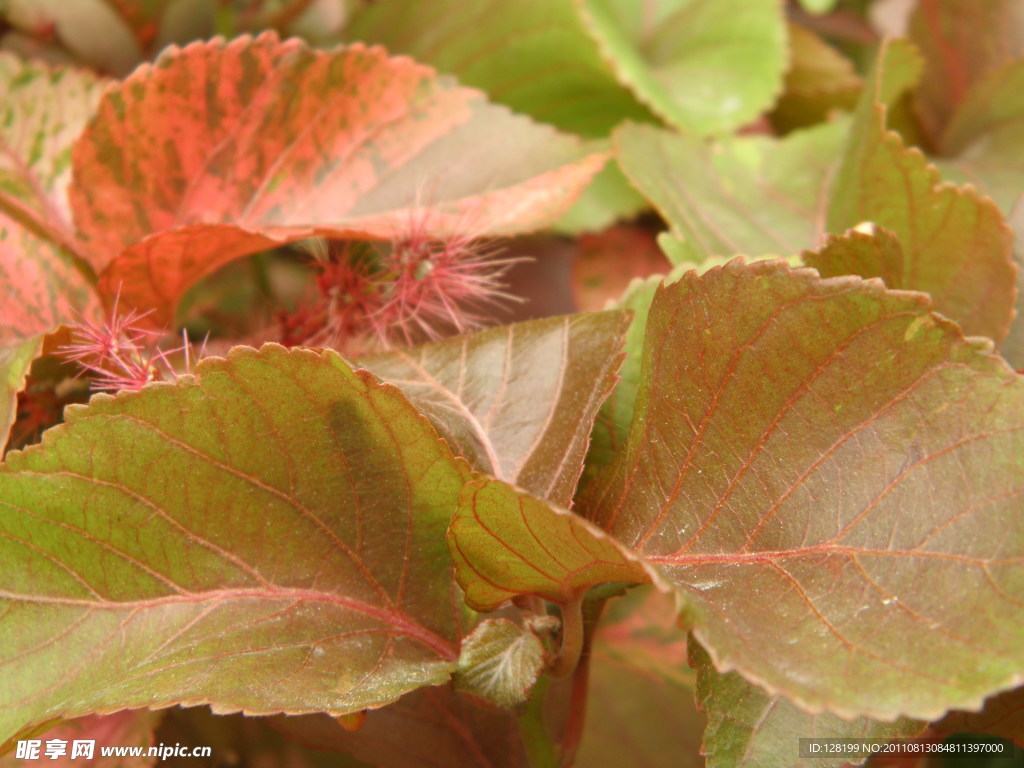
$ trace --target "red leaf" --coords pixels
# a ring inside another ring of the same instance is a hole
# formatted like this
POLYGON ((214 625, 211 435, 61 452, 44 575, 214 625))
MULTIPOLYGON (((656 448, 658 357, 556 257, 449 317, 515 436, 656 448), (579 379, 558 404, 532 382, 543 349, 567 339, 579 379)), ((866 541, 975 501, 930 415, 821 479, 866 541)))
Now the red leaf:
POLYGON ((216 40, 167 50, 155 64, 144 66, 104 97, 96 118, 75 148, 71 203, 108 297, 120 288, 124 305, 155 309, 153 323, 170 321, 182 291, 226 262, 249 253, 316 234, 358 238, 386 238, 402 232, 425 203, 430 205, 432 235, 468 229, 485 234, 504 234, 540 228, 564 212, 606 159, 603 154, 590 154, 581 142, 488 103, 480 92, 462 87, 407 58, 389 58, 384 50, 358 44, 329 51, 313 50, 297 39, 281 42, 273 32, 254 39, 216 40))

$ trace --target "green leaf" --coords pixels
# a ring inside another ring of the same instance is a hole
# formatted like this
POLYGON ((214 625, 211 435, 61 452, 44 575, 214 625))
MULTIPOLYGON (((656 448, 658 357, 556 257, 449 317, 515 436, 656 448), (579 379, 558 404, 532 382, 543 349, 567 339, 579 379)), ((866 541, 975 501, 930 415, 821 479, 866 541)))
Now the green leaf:
MULTIPOLYGON (((894 233, 902 251, 902 266, 891 266, 885 276, 890 287, 929 292, 934 298, 936 309, 959 322, 967 334, 991 337, 998 343, 1006 336, 1013 313, 1016 274, 1012 259, 1011 234, 995 204, 972 188, 943 184, 936 169, 928 165, 920 151, 906 148, 898 134, 886 131, 886 104, 915 79, 920 64, 913 49, 903 42, 885 43, 861 100, 832 191, 828 212, 828 230, 836 233, 869 221, 894 233)), ((855 273, 865 277, 877 276, 877 264, 867 263, 855 273)))
POLYGON ((414 230, 421 236, 512 234, 541 228, 560 218, 608 158, 577 139, 488 103, 483 96, 405 57, 389 57, 382 48, 357 45, 323 52, 268 32, 254 39, 216 40, 166 49, 154 65, 143 66, 104 95, 96 116, 75 147, 71 202, 108 300, 120 292, 121 306, 155 310, 148 318, 153 325, 170 322, 183 291, 233 259, 315 235, 385 240, 414 230))
POLYGON ((469 606, 479 611, 490 611, 517 595, 536 595, 563 605, 585 593, 591 587, 602 582, 653 583, 665 588, 655 572, 644 564, 635 554, 584 519, 493 479, 479 477, 465 486, 449 530, 449 546, 456 568, 456 576, 469 606))
POLYGON ((391 0, 370 5, 357 14, 345 32, 347 39, 383 44, 390 52, 406 54, 445 73, 454 74, 462 83, 485 91, 491 99, 565 131, 596 138, 605 136, 623 119, 650 120, 650 113, 618 82, 611 68, 601 57, 596 44, 587 33, 571 0, 442 0, 426 3, 415 0, 391 0))
POLYGON ((641 380, 632 427, 624 450, 577 502, 577 509, 665 573, 685 599, 684 618, 721 672, 733 671, 809 711, 889 720, 901 715, 930 720, 953 708, 977 707, 986 695, 1018 684, 1024 673, 1024 517, 1019 513, 1024 483, 1024 383, 1004 362, 963 337, 955 325, 930 312, 925 295, 885 290, 881 283, 848 278, 821 280, 813 270, 791 270, 781 262, 734 262, 699 276, 692 272, 658 290, 648 316, 641 380))
POLYGON ((657 0, 645 3, 640 0, 578 0, 585 24, 622 82, 634 92, 638 99, 670 124, 699 136, 728 133, 751 121, 771 106, 781 89, 787 56, 786 31, 781 4, 773 0, 657 0))
POLYGON ((545 663, 545 649, 539 638, 531 632, 506 619, 486 619, 476 626, 471 634, 463 639, 457 670, 453 678, 456 688, 478 695, 499 706, 508 708, 525 702, 545 663))
POLYGON ((195 376, 67 408, 66 423, 46 433, 41 445, 10 454, 0 469, 0 655, 7 661, 0 669, 0 741, 30 723, 123 708, 207 702, 217 711, 343 713, 387 704, 408 690, 445 681, 456 665, 459 611, 443 534, 468 472, 396 388, 347 367, 337 355, 267 346, 258 351, 242 347, 198 364, 195 376))
POLYGON ((51 68, 35 63, 22 62, 8 53, 0 52, 0 91, 5 95, 0 105, 0 285, 4 286, 5 298, 0 304, 0 453, 5 445, 15 416, 16 395, 22 388, 32 360, 38 355, 44 335, 70 319, 73 309, 90 316, 98 307, 94 291, 76 261, 77 243, 71 225, 66 190, 70 177, 70 147, 92 113, 105 82, 84 70, 51 68))
POLYGON ((702 750, 707 756, 707 768, 839 768, 850 764, 846 759, 800 758, 799 738, 869 738, 876 739, 911 738, 920 734, 927 724, 904 718, 889 723, 860 718, 845 720, 831 714, 808 714, 784 698, 771 696, 733 671, 722 675, 716 671, 706 651, 692 638, 689 645, 690 663, 697 671, 697 693, 699 705, 709 719, 702 750))
POLYGON ((596 175, 591 183, 572 207, 553 227, 558 232, 571 235, 600 231, 623 219, 634 218, 649 207, 647 201, 630 183, 621 170, 617 162, 612 161, 596 175))
POLYGON ((504 326, 409 349, 396 350, 363 358, 360 362, 379 376, 399 386, 410 400, 428 416, 457 452, 468 459, 476 470, 496 477, 563 506, 569 506, 580 476, 597 410, 613 388, 621 361, 623 340, 631 317, 625 312, 611 311, 542 319, 504 326))
POLYGON ((954 114, 958 112, 977 84, 991 72, 1024 54, 1024 6, 1017 0, 918 0, 909 21, 909 35, 924 55, 927 65, 922 79, 914 94, 915 110, 934 147, 943 146, 942 136, 954 114))
POLYGON ((690 136, 674 134, 647 126, 627 125, 615 132, 616 155, 625 173, 666 219, 675 235, 687 243, 692 259, 740 254, 794 254, 816 243, 823 233, 826 188, 845 134, 846 123, 841 121, 792 133, 781 140, 767 137, 738 137, 710 144, 690 136))

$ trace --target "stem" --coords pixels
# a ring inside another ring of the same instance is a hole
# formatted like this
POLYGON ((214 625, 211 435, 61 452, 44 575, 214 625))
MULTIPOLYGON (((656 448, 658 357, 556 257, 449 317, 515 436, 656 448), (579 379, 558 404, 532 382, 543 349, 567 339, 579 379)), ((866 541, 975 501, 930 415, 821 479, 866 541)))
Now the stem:
POLYGON ((583 641, 580 655, 573 674, 569 706, 569 715, 563 735, 560 766, 572 766, 582 738, 585 721, 589 679, 589 664, 592 643, 596 628, 607 600, 585 602, 583 609, 583 641))
POLYGON ((527 702, 518 718, 520 730, 530 765, 534 768, 559 768, 559 762, 554 745, 547 730, 544 714, 544 704, 547 692, 551 682, 549 676, 542 676, 535 685, 527 702))
POLYGON ((581 590, 562 606, 562 635, 559 653, 551 669, 552 676, 558 678, 566 676, 576 668, 583 648, 584 632, 584 626, 582 608, 586 590, 581 590))

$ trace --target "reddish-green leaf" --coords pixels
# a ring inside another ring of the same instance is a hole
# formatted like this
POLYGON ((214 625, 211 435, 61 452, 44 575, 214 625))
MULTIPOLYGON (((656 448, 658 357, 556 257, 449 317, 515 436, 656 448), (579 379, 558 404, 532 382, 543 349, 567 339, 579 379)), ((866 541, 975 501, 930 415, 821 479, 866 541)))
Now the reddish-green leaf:
POLYGON ((1022 196, 1010 215, 1009 222, 1014 232, 1013 258, 1017 268, 1017 295, 1016 316, 1010 327, 1009 333, 1001 346, 1000 351, 1012 365, 1019 371, 1024 370, 1024 196, 1022 196))
POLYGON ((812 712, 827 710, 843 716, 936 718, 949 708, 978 706, 985 695, 1019 684, 1024 671, 1024 384, 1001 360, 962 338, 956 326, 929 311, 928 298, 853 278, 822 280, 811 270, 791 270, 780 262, 735 262, 699 276, 692 272, 657 292, 648 317, 640 390, 627 446, 577 505, 612 535, 661 567, 686 599, 685 617, 721 672, 733 671, 812 712))
POLYGON ((604 309, 618 301, 634 279, 667 272, 671 266, 658 245, 656 238, 646 229, 638 225, 622 224, 607 229, 600 233, 579 237, 578 251, 572 265, 573 294, 576 306, 582 311, 596 311, 604 309))
POLYGON ((155 64, 142 67, 102 99, 97 116, 75 148, 71 201, 108 295, 119 290, 126 306, 155 307, 154 322, 168 321, 183 290, 231 259, 313 234, 375 238, 388 237, 416 225, 436 236, 455 230, 500 234, 532 230, 551 222, 567 208, 605 161, 603 154, 590 154, 581 142, 488 103, 480 92, 462 87, 407 58, 389 58, 383 49, 355 45, 330 51, 315 51, 296 39, 283 42, 270 32, 254 39, 219 40, 166 50, 155 64))
POLYGON ((635 554, 584 519, 493 479, 479 478, 464 486, 449 532, 449 544, 458 580, 466 594, 466 602, 477 611, 490 611, 517 595, 537 595, 551 601, 564 604, 601 582, 656 583, 665 588, 655 572, 644 564, 635 554))
POLYGON ((746 254, 757 256, 764 254, 791 255, 816 244, 824 231, 827 189, 845 133, 846 122, 838 122, 796 132, 780 140, 766 137, 742 137, 726 139, 711 145, 694 137, 674 134, 648 126, 626 125, 615 133, 617 157, 626 175, 645 194, 687 246, 686 260, 699 262, 708 256, 746 254))
POLYGON ((909 27, 910 37, 920 48, 928 62, 923 78, 914 95, 916 110, 935 145, 941 145, 944 129, 979 81, 989 72, 1024 54, 1024 5, 1017 0, 919 0, 911 17, 909 27))
POLYGON ((850 110, 854 107, 863 84, 852 63, 815 33, 804 27, 791 23, 789 27, 790 64, 784 82, 784 90, 771 115, 774 127, 786 130, 813 125, 822 121, 834 110, 850 110))
POLYGON ((583 19, 621 81, 633 91, 637 98, 669 123, 681 129, 699 135, 725 134, 751 121, 770 106, 779 93, 786 61, 786 29, 780 3, 770 0, 577 0, 583 19))
POLYGON ((623 340, 630 318, 626 312, 611 311, 544 319, 509 325, 405 350, 397 350, 365 358, 360 362, 378 375, 402 388, 411 401, 434 422, 460 455, 467 457, 477 470, 516 485, 563 506, 569 506, 582 470, 595 415, 614 385, 622 357, 623 340))
MULTIPOLYGON (((707 768, 840 768, 851 763, 845 759, 828 757, 800 758, 799 738, 867 738, 884 740, 915 737, 925 729, 925 724, 904 718, 889 723, 860 718, 845 720, 831 714, 812 715, 802 711, 784 698, 770 695, 735 672, 721 674, 716 671, 705 650, 692 639, 689 646, 691 664, 697 671, 697 694, 700 708, 709 718, 701 750, 707 757, 707 768)), ((858 766, 864 761, 853 761, 858 766)))
MULTIPOLYGON (((1011 256, 1011 234, 995 204, 972 188, 943 184, 937 172, 917 149, 907 149, 898 134, 886 131, 886 103, 913 81, 920 66, 915 51, 904 43, 885 44, 863 95, 832 192, 828 215, 828 229, 836 233, 869 221, 893 232, 902 252, 902 266, 887 269, 890 287, 924 291, 932 295, 937 310, 958 321, 968 334, 988 336, 998 343, 1005 337, 1014 312, 1016 271, 1011 256)), ((866 277, 879 276, 877 265, 869 261, 853 273, 866 277)))
POLYGON ((42 445, 11 453, 0 471, 0 644, 0 740, 30 723, 122 708, 208 702, 217 710, 347 712, 386 704, 412 688, 444 681, 455 665, 460 629, 444 533, 467 471, 395 387, 380 383, 367 372, 353 372, 332 352, 291 351, 270 344, 259 351, 238 347, 227 358, 202 360, 195 376, 114 397, 96 395, 88 406, 68 408, 65 424, 46 433, 42 445))
POLYGON ((75 263, 75 245, 66 197, 71 145, 87 121, 105 83, 83 70, 51 69, 41 65, 22 62, 10 54, 0 52, 0 91, 5 95, 0 107, 0 281, 6 296, 0 304, 0 452, 6 443, 9 429, 14 420, 15 399, 33 358, 38 354, 43 335, 69 319, 71 307, 88 313, 95 303, 92 288, 75 263))

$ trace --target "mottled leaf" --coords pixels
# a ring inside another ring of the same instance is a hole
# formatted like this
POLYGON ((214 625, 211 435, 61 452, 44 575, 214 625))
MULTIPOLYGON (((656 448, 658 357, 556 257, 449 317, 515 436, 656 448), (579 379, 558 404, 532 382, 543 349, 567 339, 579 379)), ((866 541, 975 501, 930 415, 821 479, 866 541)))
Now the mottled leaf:
POLYGON ((474 468, 564 506, 570 505, 580 474, 597 410, 615 384, 615 375, 621 363, 623 339, 630 320, 628 313, 612 311, 527 321, 404 350, 396 350, 364 358, 359 362, 386 380, 399 386, 415 405, 430 418, 459 454, 469 459, 474 468))
POLYGON ((863 83, 852 62, 806 27, 791 23, 788 27, 789 37, 790 63, 785 77, 783 92, 771 114, 772 125, 786 131, 815 124, 827 118, 830 112, 838 109, 850 111, 855 105, 863 83))
POLYGON ((674 126, 698 135, 725 134, 751 121, 771 106, 781 89, 786 62, 786 31, 781 4, 773 0, 657 0, 645 3, 640 0, 578 0, 586 25, 620 78, 653 111, 674 126))
POLYGON ((0 691, 0 740, 29 723, 121 708, 207 702, 217 711, 342 713, 387 704, 408 690, 444 681, 456 664, 459 628, 444 534, 466 472, 426 421, 393 386, 381 384, 367 372, 352 372, 334 352, 293 351, 270 344, 259 351, 239 346, 227 359, 211 358, 199 363, 194 376, 66 409, 66 423, 46 433, 41 445, 10 454, 0 469, 0 557, 7 565, 0 574, 0 691))
POLYGON ((594 585, 605 582, 650 583, 654 581, 664 588, 656 574, 633 553, 584 519, 493 479, 479 478, 464 486, 449 532, 448 540, 459 584, 465 592, 466 602, 477 611, 490 611, 517 595, 535 595, 562 605, 580 596, 594 585))
POLYGON ((792 133, 781 140, 767 137, 742 137, 726 139, 711 145, 692 137, 671 133, 646 126, 628 125, 615 132, 617 156, 627 176, 651 201, 681 239, 691 248, 690 259, 700 260, 708 256, 744 254, 794 254, 817 243, 824 232, 827 188, 845 135, 846 123, 841 121, 792 133))
POLYGON ((407 58, 389 58, 383 49, 358 45, 326 51, 313 50, 297 39, 282 42, 271 32, 254 39, 218 40, 165 50, 156 63, 142 67, 104 96, 95 119, 75 148, 71 203, 108 297, 120 289, 124 306, 154 307, 153 323, 168 322, 183 291, 231 259, 315 234, 383 239, 417 226, 424 234, 441 235, 455 231, 500 234, 538 229, 563 213, 606 160, 577 140, 488 103, 480 92, 462 87, 407 58))
POLYGON ((929 311, 927 296, 884 289, 880 282, 845 278, 822 280, 812 270, 791 270, 780 262, 734 262, 699 276, 692 272, 657 292, 648 317, 640 389, 626 447, 576 505, 624 545, 633 547, 674 581, 686 602, 683 615, 722 673, 733 670, 812 713, 826 710, 844 716, 936 718, 950 708, 977 707, 985 696, 1020 683, 1024 669, 1024 382, 1001 361, 961 335, 956 326, 929 311))
MULTIPOLYGON (((886 103, 914 79, 919 65, 914 50, 898 42, 884 45, 861 100, 833 188, 828 213, 828 229, 836 233, 869 221, 892 232, 900 244, 903 264, 887 271, 889 287, 929 292, 938 310, 960 323, 967 334, 988 336, 998 343, 1005 337, 1014 312, 1016 270, 1012 261, 1011 234, 995 204, 972 188, 943 184, 936 169, 928 165, 920 150, 906 148, 898 134, 886 131, 886 103)), ((864 277, 879 276, 867 265, 856 273, 864 277)))
POLYGON ((649 112, 620 84, 585 29, 572 0, 445 0, 423 3, 416 0, 393 0, 371 4, 359 13, 345 31, 347 39, 383 44, 390 52, 406 54, 445 73, 456 75, 462 83, 486 91, 493 100, 566 131, 592 137, 605 137, 622 119, 651 120, 649 112))
POLYGON ((908 30, 910 37, 923 53, 928 65, 914 95, 915 108, 934 145, 939 146, 946 126, 970 94, 975 85, 991 71, 1024 54, 1024 5, 1018 0, 919 0, 911 16, 908 30))
POLYGON ((69 319, 72 308, 87 313, 96 305, 91 286, 76 264, 76 248, 66 196, 69 173, 71 145, 84 126, 105 83, 81 69, 52 69, 40 64, 22 62, 10 54, 0 52, 0 91, 5 95, 0 105, 0 282, 6 297, 0 304, 0 452, 5 444, 14 418, 15 401, 33 358, 38 354, 42 336, 69 319))
POLYGON ((457 669, 453 679, 456 688, 479 696, 501 707, 511 707, 525 702, 545 663, 545 649, 539 638, 533 632, 506 619, 488 619, 479 623, 470 634, 463 639, 457 669))
POLYGON ((927 724, 904 718, 891 722, 881 722, 861 717, 850 721, 828 713, 815 715, 806 713, 784 698, 770 695, 735 672, 717 673, 706 652, 698 643, 691 641, 689 647, 691 665, 697 670, 697 693, 699 705, 709 719, 701 750, 707 757, 707 768, 839 768, 850 764, 845 758, 800 758, 799 738, 867 738, 876 739, 911 738, 923 732, 927 724))

